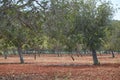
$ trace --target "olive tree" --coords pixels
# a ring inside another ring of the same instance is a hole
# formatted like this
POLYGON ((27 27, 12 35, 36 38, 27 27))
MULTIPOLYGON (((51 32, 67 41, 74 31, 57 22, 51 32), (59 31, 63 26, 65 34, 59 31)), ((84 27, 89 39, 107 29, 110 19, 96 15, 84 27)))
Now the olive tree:
POLYGON ((0 16, 0 24, 1 22, 0 29, 0 33, 3 39, 7 40, 10 44, 13 44, 16 48, 17 46, 19 56, 20 58, 20 62, 23 63, 24 63, 24 60, 22 54, 22 46, 25 42, 26 40, 26 36, 31 34, 27 34, 30 33, 31 30, 36 30, 36 25, 38 24, 34 23, 38 21, 35 21, 31 20, 37 17, 34 16, 36 16, 34 12, 33 14, 31 14, 33 10, 35 13, 34 9, 35 8, 31 6, 33 6, 33 0, 23 1, 25 0, 15 0, 17 1, 13 0, 4 0, 0 2, 0 11, 1 9, 0 16))
POLYGON ((107 50, 111 51, 113 59, 115 57, 114 52, 115 51, 119 51, 120 45, 120 41, 119 43, 120 37, 120 29, 119 31, 120 27, 120 24, 119 26, 120 22, 120 21, 113 20, 111 23, 111 24, 106 30, 106 39, 104 44, 104 48, 107 50))
POLYGON ((76 15, 75 29, 76 29, 75 31, 79 33, 77 34, 81 34, 83 38, 83 42, 85 46, 86 44, 86 47, 92 51, 92 53, 94 65, 100 64, 99 62, 96 54, 96 50, 99 49, 102 44, 103 40, 104 40, 106 25, 108 25, 110 20, 111 20, 112 10, 112 6, 111 8, 110 2, 101 1, 95 0, 80 0, 79 5, 79 11, 77 17, 76 15))

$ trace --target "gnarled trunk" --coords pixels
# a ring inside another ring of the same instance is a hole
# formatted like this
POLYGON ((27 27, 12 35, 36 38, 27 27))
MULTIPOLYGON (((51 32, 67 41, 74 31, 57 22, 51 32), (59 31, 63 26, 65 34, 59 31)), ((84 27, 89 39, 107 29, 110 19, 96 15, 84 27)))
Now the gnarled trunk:
POLYGON ((22 49, 20 45, 18 47, 18 52, 20 59, 20 63, 23 64, 24 62, 24 61, 22 53, 22 49))
POLYGON ((115 56, 113 51, 111 51, 112 55, 112 58, 116 57, 115 56))
POLYGON ((92 49, 92 53, 93 61, 94 65, 99 65, 100 64, 97 57, 96 50, 92 49))

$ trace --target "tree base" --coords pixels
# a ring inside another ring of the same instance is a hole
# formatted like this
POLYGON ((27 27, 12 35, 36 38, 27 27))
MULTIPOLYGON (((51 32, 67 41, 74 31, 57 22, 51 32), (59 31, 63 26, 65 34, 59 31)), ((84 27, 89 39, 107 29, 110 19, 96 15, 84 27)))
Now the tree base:
POLYGON ((100 65, 100 62, 96 63, 92 64, 94 65, 100 65))

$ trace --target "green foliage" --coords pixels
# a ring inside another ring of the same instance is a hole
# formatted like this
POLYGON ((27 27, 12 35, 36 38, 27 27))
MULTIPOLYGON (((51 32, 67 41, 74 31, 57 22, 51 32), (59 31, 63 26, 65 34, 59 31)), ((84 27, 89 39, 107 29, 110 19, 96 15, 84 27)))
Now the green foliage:
POLYGON ((118 50, 120 46, 118 44, 120 39, 119 22, 115 21, 112 25, 113 31, 111 28, 110 30, 110 25, 109 25, 112 18, 113 10, 113 9, 110 2, 109 1, 99 0, 3 0, 1 1, 0 2, 0 43, 3 43, 0 45, 3 49, 7 48, 12 47, 18 48, 18 52, 20 56, 21 63, 23 63, 24 62, 22 58, 22 48, 26 49, 27 48, 32 48, 37 49, 39 48, 44 49, 65 50, 71 51, 76 50, 78 44, 82 46, 81 50, 82 49, 87 49, 91 50, 93 54, 94 64, 99 64, 98 60, 97 62, 96 50, 100 49, 104 44, 104 48, 118 50), (118 26, 114 28, 113 26, 118 26))
POLYGON ((92 49, 99 49, 103 40, 104 39, 106 26, 109 22, 112 13, 112 9, 110 5, 110 3, 106 2, 99 2, 99 5, 97 4, 98 2, 95 0, 89 0, 85 1, 81 1, 80 4, 81 4, 80 7, 81 8, 79 13, 78 14, 76 18, 76 32, 79 32, 77 33, 82 34, 83 39, 83 43, 91 50, 92 49))
MULTIPOLYGON (((7 45, 6 48, 12 46, 16 47, 20 44, 24 48, 28 47, 29 48, 39 48, 54 49, 57 45, 60 49, 75 50, 76 48, 76 44, 80 44, 84 47, 81 47, 85 49, 90 49, 94 48, 95 49, 99 49, 102 45, 104 41, 105 43, 104 39, 108 39, 110 35, 109 34, 108 26, 110 19, 111 21, 111 16, 113 12, 112 9, 110 2, 94 0, 44 0, 40 1, 36 0, 26 0, 28 1, 20 0, 7 0, 3 0, 0 4, 0 11, 1 9, 0 16, 0 39, 3 41, 1 42, 3 45, 7 45), (105 36, 107 33, 107 37, 105 36)), ((119 31, 115 31, 117 32, 113 35, 118 35, 116 38, 115 42, 117 41, 118 43, 119 39, 118 38, 119 31)), ((108 46, 109 42, 112 42, 110 41, 104 46, 108 46)), ((119 47, 117 44, 114 46, 119 47)), ((116 43, 111 44, 112 45, 116 43)), ((118 29, 117 27, 116 30, 118 29)))
POLYGON ((104 46, 106 50, 119 50, 120 48, 120 41, 119 43, 120 37, 120 21, 112 21, 111 26, 109 26, 106 32, 107 35, 106 38, 104 46))

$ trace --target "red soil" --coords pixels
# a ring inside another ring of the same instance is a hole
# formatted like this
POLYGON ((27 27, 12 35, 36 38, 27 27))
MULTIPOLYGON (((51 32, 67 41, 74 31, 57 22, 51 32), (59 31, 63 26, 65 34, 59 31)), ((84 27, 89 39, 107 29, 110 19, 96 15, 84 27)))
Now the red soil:
POLYGON ((38 57, 38 55, 36 60, 34 60, 33 56, 30 55, 29 57, 28 55, 24 57, 25 59, 26 64, 19 64, 19 59, 17 56, 7 57, 9 58, 5 60, 3 57, 0 57, 0 80, 120 80, 120 55, 116 55, 116 58, 111 58, 111 55, 106 55, 98 56, 99 62, 100 60, 101 65, 96 66, 92 65, 92 56, 86 56, 80 57, 74 56, 75 60, 76 61, 72 61, 72 60, 69 56, 57 57, 54 55, 41 55, 41 57, 38 57))

